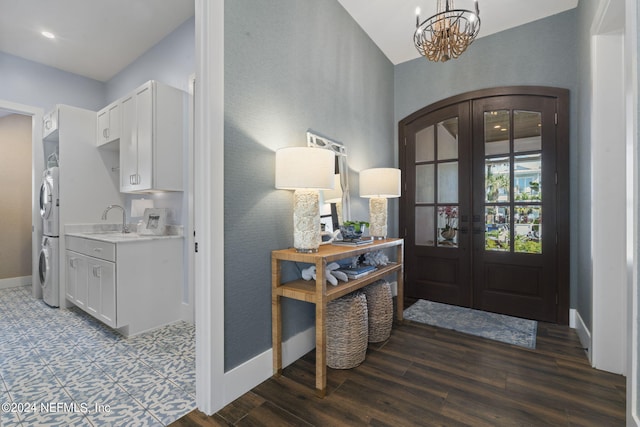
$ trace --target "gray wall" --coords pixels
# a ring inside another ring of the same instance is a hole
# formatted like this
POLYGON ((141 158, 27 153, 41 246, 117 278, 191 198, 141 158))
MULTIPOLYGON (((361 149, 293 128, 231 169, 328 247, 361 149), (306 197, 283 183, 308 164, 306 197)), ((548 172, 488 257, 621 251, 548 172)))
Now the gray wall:
POLYGON ((476 40, 460 58, 443 63, 432 63, 421 57, 395 66, 395 123, 417 110, 447 97, 474 90, 500 86, 527 85, 553 86, 570 89, 570 167, 571 277, 571 307, 576 308, 578 291, 577 271, 578 235, 578 221, 579 167, 578 146, 583 142, 578 140, 577 102, 578 74, 577 42, 578 38, 577 13, 575 9, 476 40))
MULTIPOLYGON (((270 251, 292 246, 292 192, 274 189, 274 151, 281 147, 306 145, 305 132, 310 129, 346 144, 349 158, 353 218, 368 218, 368 202, 358 197, 357 172, 370 167, 394 165, 393 84, 393 66, 336 0, 237 0, 225 3, 225 370, 230 369, 271 347, 271 324, 270 251)), ((313 304, 285 300, 283 310, 284 340, 312 326, 314 318, 313 304)), ((289 264, 288 277, 299 273, 289 264)))
POLYGON ((0 99, 35 107, 43 108, 45 112, 50 111, 55 104, 65 104, 93 110, 100 108, 104 103, 104 84, 100 82, 38 63, 0 52, 0 99))
POLYGON ((191 17, 154 46, 144 53, 131 64, 108 81, 106 85, 106 99, 109 103, 123 96, 147 81, 152 79, 188 92, 188 77, 195 72, 195 18, 191 17))

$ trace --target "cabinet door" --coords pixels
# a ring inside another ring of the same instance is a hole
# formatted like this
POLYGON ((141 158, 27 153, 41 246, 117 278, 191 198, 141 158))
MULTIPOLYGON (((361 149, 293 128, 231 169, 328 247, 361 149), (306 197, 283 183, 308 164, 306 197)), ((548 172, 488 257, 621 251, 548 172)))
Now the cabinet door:
POLYGON ((107 142, 111 142, 120 138, 120 105, 119 101, 108 107, 108 111, 109 123, 107 135, 107 142))
POLYGON ((151 189, 153 184, 152 174, 153 174, 154 115, 154 106, 153 85, 149 84, 144 86, 137 91, 135 105, 136 109, 137 131, 137 171, 139 180, 136 186, 136 190, 142 190, 151 189))
POLYGON ((115 271, 115 264, 106 261, 90 258, 88 264, 88 298, 87 311, 94 316, 109 326, 116 327, 116 294, 115 271))
POLYGON ((108 109, 103 109, 97 113, 97 133, 96 135, 97 145, 100 146, 106 143, 108 139, 109 123, 109 114, 108 109))
POLYGON ((67 267, 66 286, 66 298, 71 302, 75 303, 77 283, 78 282, 77 267, 77 257, 73 255, 73 253, 69 251, 66 251, 66 263, 67 267))
POLYGON ((116 140, 120 138, 120 101, 116 101, 103 109, 97 113, 97 145, 100 146, 116 140))
POLYGON ((86 309, 87 294, 87 266, 86 257, 71 251, 66 251, 66 263, 67 267, 66 284, 66 297, 77 306, 83 309, 86 309))
POLYGON ((125 98, 121 103, 122 114, 120 146, 120 188, 122 192, 135 191, 135 184, 138 179, 137 155, 138 150, 137 146, 138 140, 136 121, 135 115, 136 111, 135 102, 136 104, 135 96, 132 95, 125 98))
POLYGON ((56 131, 58 130, 58 108, 54 108, 54 110, 46 114, 43 118, 43 125, 42 129, 43 135, 43 139, 46 139, 56 131))

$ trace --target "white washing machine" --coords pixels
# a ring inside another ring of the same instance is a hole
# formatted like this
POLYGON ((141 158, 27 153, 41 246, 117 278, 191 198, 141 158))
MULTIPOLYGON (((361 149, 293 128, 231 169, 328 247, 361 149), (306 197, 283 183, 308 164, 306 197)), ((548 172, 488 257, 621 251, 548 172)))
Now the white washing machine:
POLYGON ((43 235, 48 236, 59 236, 59 167, 52 167, 44 170, 40 190, 40 212, 43 222, 43 235))
POLYGON ((59 238, 57 237, 44 236, 42 242, 42 246, 39 257, 39 278, 42 289, 43 297, 44 302, 50 306, 55 307, 59 307, 59 238))

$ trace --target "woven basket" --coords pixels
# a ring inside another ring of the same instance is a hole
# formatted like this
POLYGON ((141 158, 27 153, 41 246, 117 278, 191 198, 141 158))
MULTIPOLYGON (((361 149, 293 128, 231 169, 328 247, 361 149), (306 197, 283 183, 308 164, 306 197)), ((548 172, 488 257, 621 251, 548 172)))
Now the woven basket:
POLYGON ((380 280, 365 287, 363 291, 366 296, 368 308, 368 328, 369 342, 376 343, 384 341, 388 339, 391 332, 393 321, 393 302, 390 284, 384 280, 380 280))
POLYGON ((327 305, 326 321, 327 343, 327 366, 334 369, 349 369, 357 366, 365 360, 368 340, 368 325, 367 304, 365 295, 360 292, 355 292, 330 302, 327 305))

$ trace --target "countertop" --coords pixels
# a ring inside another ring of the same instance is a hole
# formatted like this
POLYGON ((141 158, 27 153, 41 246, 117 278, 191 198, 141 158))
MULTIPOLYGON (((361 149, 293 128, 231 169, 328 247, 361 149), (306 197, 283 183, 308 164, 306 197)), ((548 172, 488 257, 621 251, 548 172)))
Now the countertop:
MULTIPOLYGON (((167 234, 161 235, 155 235, 139 234, 134 232, 125 234, 121 232, 122 224, 81 224, 69 225, 65 225, 65 235, 84 238, 112 243, 128 243, 164 239, 183 239, 182 226, 167 226, 167 234)), ((136 230, 135 224, 129 224, 129 229, 136 230)))

